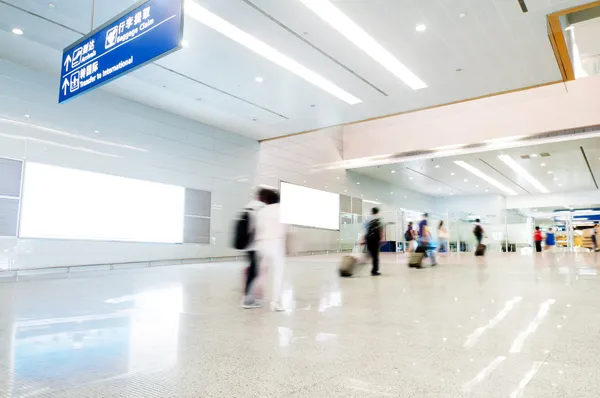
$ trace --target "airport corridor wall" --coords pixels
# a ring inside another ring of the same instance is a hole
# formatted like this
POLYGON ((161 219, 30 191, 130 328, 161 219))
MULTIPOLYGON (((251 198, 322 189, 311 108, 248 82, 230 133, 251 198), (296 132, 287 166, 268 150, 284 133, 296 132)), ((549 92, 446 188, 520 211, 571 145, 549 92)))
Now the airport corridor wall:
MULTIPOLYGON (((253 189, 253 182, 258 161, 259 143, 254 140, 151 108, 98 90, 62 105, 57 104, 57 78, 0 59, 0 157, 17 161, 31 162, 164 184, 210 193, 210 243, 177 244, 53 239, 22 239, 6 232, 0 238, 0 269, 31 268, 55 266, 224 256, 238 254, 230 248, 234 217, 248 200, 253 189)), ((4 201, 10 204, 18 200, 18 194, 4 201)), ((5 205, 5 213, 9 214, 9 206, 5 205)))
MULTIPOLYGON (((262 142, 259 157, 256 185, 279 187, 279 181, 283 181, 325 191, 337 193, 362 200, 362 209, 354 211, 357 215, 368 213, 372 207, 377 206, 381 211, 385 222, 395 222, 395 211, 401 208, 419 211, 434 211, 436 202, 433 197, 400 187, 356 172, 338 168, 320 167, 343 160, 343 148, 342 127, 338 126, 319 130, 305 134, 291 136, 262 142)), ((316 251, 337 250, 340 246, 341 232, 293 226, 291 230, 299 251, 316 251)), ((353 233, 352 240, 358 235, 353 233)))

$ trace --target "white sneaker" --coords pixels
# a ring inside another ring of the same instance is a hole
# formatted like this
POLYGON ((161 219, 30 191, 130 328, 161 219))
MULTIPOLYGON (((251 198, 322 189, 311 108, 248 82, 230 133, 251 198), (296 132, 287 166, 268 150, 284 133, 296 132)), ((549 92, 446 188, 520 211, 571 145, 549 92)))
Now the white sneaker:
POLYGON ((278 312, 282 312, 286 310, 281 306, 281 305, 274 301, 271 301, 270 305, 271 309, 271 311, 278 312))
POLYGON ((256 299, 252 296, 246 296, 243 302, 242 307, 246 309, 260 308, 264 305, 263 304, 262 300, 258 299, 256 299))

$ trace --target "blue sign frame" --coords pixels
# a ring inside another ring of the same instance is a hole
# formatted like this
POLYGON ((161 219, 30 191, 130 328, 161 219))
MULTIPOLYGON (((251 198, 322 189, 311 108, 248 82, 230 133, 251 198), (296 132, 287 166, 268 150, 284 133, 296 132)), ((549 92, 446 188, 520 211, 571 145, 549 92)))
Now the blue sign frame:
POLYGON ((97 88, 115 79, 182 48, 181 41, 183 36, 184 20, 184 0, 142 0, 67 47, 63 51, 58 103, 61 103, 97 88))

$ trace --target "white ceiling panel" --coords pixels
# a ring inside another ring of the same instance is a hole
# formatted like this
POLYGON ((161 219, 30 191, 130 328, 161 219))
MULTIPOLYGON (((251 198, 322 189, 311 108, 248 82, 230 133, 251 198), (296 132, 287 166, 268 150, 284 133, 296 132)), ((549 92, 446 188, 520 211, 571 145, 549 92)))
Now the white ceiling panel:
MULTIPOLYGON (((299 62, 363 101, 356 105, 349 105, 191 18, 186 16, 184 38, 190 46, 157 62, 162 67, 147 66, 102 88, 123 97, 192 119, 260 139, 330 126, 559 80, 560 76, 547 36, 545 15, 558 10, 583 4, 588 0, 527 0, 530 12, 523 14, 516 0, 331 0, 335 5, 424 81, 429 87, 416 91, 412 90, 297 0, 194 0, 200 5, 299 62), (415 30, 416 24, 425 24, 427 28, 423 33, 415 30), (262 84, 254 81, 256 76, 264 77, 262 84)), ((7 60, 58 75, 61 50, 90 30, 93 0, 55 0, 50 1, 30 0, 0 0, 0 54, 7 60), (25 36, 17 37, 10 33, 15 26, 25 30, 25 36)), ((95 2, 94 26, 98 26, 135 2, 131 0, 102 0, 95 2)))
POLYGON ((600 177, 600 137, 591 139, 580 140, 485 152, 434 159, 428 159, 354 169, 353 171, 423 193, 435 196, 493 194, 506 195, 502 190, 455 164, 454 161, 464 161, 520 195, 534 194, 539 195, 540 191, 528 180, 501 161, 497 156, 508 155, 513 159, 546 188, 550 193, 586 191, 597 189, 593 174, 597 181, 600 177), (590 165, 589 169, 583 154, 584 152, 590 165), (549 153, 549 157, 542 157, 541 153, 549 153), (530 159, 522 159, 526 154, 530 159))

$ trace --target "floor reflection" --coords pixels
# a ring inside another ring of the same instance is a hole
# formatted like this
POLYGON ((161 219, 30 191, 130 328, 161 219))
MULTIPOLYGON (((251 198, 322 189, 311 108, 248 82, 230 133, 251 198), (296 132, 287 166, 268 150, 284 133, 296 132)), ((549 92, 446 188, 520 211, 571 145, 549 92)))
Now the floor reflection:
POLYGON ((131 296, 107 299, 105 303, 114 304, 115 312, 68 317, 37 319, 22 319, 17 321, 13 329, 12 359, 13 379, 11 384, 12 396, 18 397, 33 396, 43 393, 62 390, 144 370, 166 368, 174 365, 177 361, 177 352, 179 328, 179 318, 182 302, 182 292, 180 288, 150 290, 131 296))

